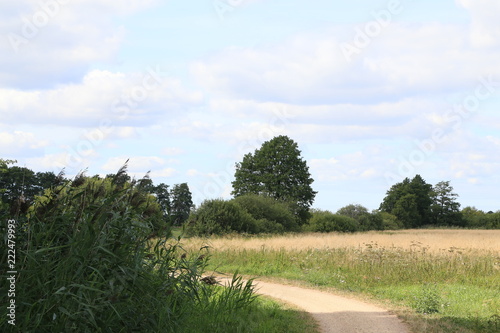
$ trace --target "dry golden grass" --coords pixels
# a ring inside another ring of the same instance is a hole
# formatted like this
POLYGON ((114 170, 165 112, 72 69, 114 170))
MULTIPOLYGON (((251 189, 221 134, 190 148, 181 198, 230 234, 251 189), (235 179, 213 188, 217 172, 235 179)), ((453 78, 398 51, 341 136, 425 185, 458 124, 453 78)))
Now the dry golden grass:
POLYGON ((480 251, 500 253, 500 230, 456 230, 427 229, 423 230, 403 230, 397 231, 356 233, 352 234, 338 233, 321 234, 315 233, 275 236, 267 238, 259 237, 243 237, 239 236, 207 239, 194 238, 185 241, 187 246, 195 246, 208 245, 216 250, 235 249, 281 249, 296 250, 334 248, 345 248, 373 246, 388 248, 396 248, 422 250, 435 253, 445 253, 461 251, 480 251))

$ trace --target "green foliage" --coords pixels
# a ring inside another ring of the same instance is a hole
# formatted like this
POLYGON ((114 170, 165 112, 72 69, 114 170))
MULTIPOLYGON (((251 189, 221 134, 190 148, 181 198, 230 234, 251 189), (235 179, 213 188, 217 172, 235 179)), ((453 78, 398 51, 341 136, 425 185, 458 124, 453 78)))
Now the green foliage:
POLYGON ((353 218, 346 216, 342 215, 334 214, 328 211, 317 210, 313 210, 311 219, 309 221, 308 225, 304 226, 305 231, 320 232, 352 232, 359 231, 360 226, 358 221, 353 218))
POLYGON ((298 231, 299 229, 297 218, 293 213, 292 204, 281 201, 268 196, 249 194, 240 196, 228 201, 222 199, 206 200, 196 209, 191 214, 188 221, 188 226, 187 230, 189 234, 201 236, 216 235, 221 235, 234 232, 241 233, 282 233, 288 231, 298 231))
MULTIPOLYGON (((63 172, 57 175, 51 172, 35 172, 27 168, 15 166, 7 167, 7 163, 4 163, 0 175, 0 187, 2 194, 2 202, 8 205, 4 208, 10 216, 23 216, 35 199, 35 196, 41 194, 44 190, 56 185, 62 184, 65 181, 63 172)), ((12 163, 15 161, 8 161, 12 163)))
POLYGON ((226 201, 222 199, 213 199, 211 200, 206 200, 195 210, 191 214, 187 222, 188 225, 187 230, 189 234, 209 236, 214 234, 219 235, 235 232, 250 233, 255 233, 257 230, 256 221, 246 210, 236 203, 231 201, 226 201))
POLYGON ((434 224, 445 226, 465 226, 464 221, 460 212, 460 204, 456 200, 459 194, 453 193, 453 187, 451 186, 449 181, 442 181, 435 185, 432 192, 433 205, 431 206, 434 224))
POLYGON ((393 185, 386 195, 380 207, 381 211, 395 215, 405 228, 411 228, 420 227, 431 223, 432 185, 426 183, 420 175, 417 175, 411 181, 408 177, 400 183, 393 185))
POLYGON ((486 213, 473 207, 466 207, 461 211, 461 215, 463 219, 463 225, 470 228, 495 229, 500 229, 500 211, 486 213))
POLYGON ((419 292, 413 298, 411 305, 417 312, 425 314, 429 314, 438 313, 443 305, 443 301, 438 288, 435 284, 424 284, 421 288, 419 292))
POLYGON ((367 208, 361 205, 357 204, 351 204, 341 208, 337 211, 337 214, 342 215, 343 215, 359 220, 362 216, 370 214, 367 208))
POLYGON ((310 205, 313 203, 316 193, 311 186, 313 180, 310 175, 306 162, 301 158, 298 146, 295 142, 286 136, 278 136, 269 141, 265 142, 260 149, 255 150, 254 154, 249 153, 245 155, 242 162, 236 164, 235 180, 233 182, 233 195, 238 196, 248 194, 261 194, 268 195, 276 199, 295 203, 295 214, 298 216, 301 223, 305 223, 310 216, 308 212, 310 205))
POLYGON ((351 204, 346 206, 339 209, 336 214, 341 215, 347 216, 354 219, 358 222, 359 226, 359 231, 378 230, 384 230, 383 219, 379 211, 375 211, 370 213, 367 208, 361 205, 357 204, 351 204))
POLYGON ((386 212, 381 212, 378 214, 382 219, 382 230, 396 230, 404 228, 404 226, 402 223, 396 216, 386 212))
MULTIPOLYGON (((196 321, 197 311, 204 311, 213 320, 209 324, 216 325, 221 316, 231 316, 235 310, 247 307, 254 299, 252 287, 235 275, 228 290, 200 282, 209 257, 198 254, 181 257, 179 243, 168 243, 166 238, 150 239, 155 232, 155 222, 159 209, 154 197, 143 191, 144 181, 124 181, 125 167, 114 176, 105 179, 91 178, 80 175, 67 184, 48 190, 36 199, 34 206, 30 208, 27 221, 18 223, 16 230, 16 253, 17 257, 16 304, 16 326, 7 325, 6 307, 1 310, 0 325, 4 332, 105 332, 182 332, 189 321, 196 321)), ((3 223, 0 227, 1 238, 5 239, 6 229, 3 223)), ((1 251, 2 262, 6 262, 7 251, 1 251)), ((0 282, 3 291, 7 282, 3 278, 0 282)))
POLYGON ((174 225, 181 225, 188 219, 191 209, 193 206, 192 196, 187 183, 183 183, 181 184, 176 184, 171 191, 170 196, 171 196, 170 203, 170 212, 171 220, 174 225))
POLYGON ((290 208, 290 204, 280 201, 268 196, 249 194, 235 197, 233 201, 245 209, 257 222, 257 231, 261 233, 274 233, 288 231, 298 231, 299 228, 297 219, 292 212, 290 208))
POLYGON ((162 213, 164 217, 168 217, 170 215, 168 215, 171 209, 171 202, 170 198, 169 189, 168 191, 169 186, 163 183, 158 184, 160 185, 155 186, 152 192, 156 197, 157 201, 160 206, 162 213))
POLYGON ((394 215, 404 224, 405 228, 413 228, 417 227, 421 225, 421 216, 419 215, 417 203, 417 198, 415 194, 407 194, 398 199, 392 213, 394 215))
MULTIPOLYGON (((196 310, 193 314, 192 320, 186 320, 176 333, 205 333, 209 332, 224 333, 253 333, 257 332, 274 333, 317 333, 316 324, 309 316, 298 310, 289 308, 263 297, 259 297, 243 308, 235 308, 229 307, 225 309, 218 308, 210 311, 203 309, 196 310)), ((218 297, 216 292, 213 297, 218 297)), ((216 290, 221 291, 220 287, 216 290)))

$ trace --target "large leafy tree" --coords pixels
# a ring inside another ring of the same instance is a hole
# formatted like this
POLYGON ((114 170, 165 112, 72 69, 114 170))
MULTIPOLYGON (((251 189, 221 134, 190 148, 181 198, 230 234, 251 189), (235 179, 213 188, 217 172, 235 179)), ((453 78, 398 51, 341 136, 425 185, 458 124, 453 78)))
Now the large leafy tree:
POLYGON ((161 209, 164 216, 168 216, 168 215, 171 210, 171 204, 169 190, 169 185, 162 183, 160 183, 160 184, 154 187, 153 193, 156 197, 161 209))
POLYGON ((458 194, 453 192, 453 188, 450 184, 450 181, 442 181, 434 186, 432 193, 433 204, 432 205, 432 212, 436 224, 443 225, 456 225, 461 226, 464 224, 464 220, 460 211, 460 203, 457 202, 458 194))
POLYGON ((255 150, 254 154, 250 153, 245 155, 242 162, 236 164, 235 180, 233 182, 233 195, 238 196, 249 194, 267 195, 279 200, 292 203, 294 212, 303 224, 309 218, 309 208, 313 203, 316 193, 311 186, 313 182, 306 162, 301 158, 300 151, 297 144, 293 140, 286 136, 278 136, 268 141, 264 142, 260 149, 255 150))
POLYGON ((398 219, 406 228, 419 227, 431 223, 432 185, 426 183, 424 179, 420 175, 416 175, 413 179, 405 178, 403 181, 392 186, 380 206, 380 210, 395 215, 398 219))
POLYGON ((173 225, 180 225, 184 223, 188 219, 191 209, 193 206, 192 195, 189 188, 187 183, 175 184, 171 191, 170 214, 173 225))

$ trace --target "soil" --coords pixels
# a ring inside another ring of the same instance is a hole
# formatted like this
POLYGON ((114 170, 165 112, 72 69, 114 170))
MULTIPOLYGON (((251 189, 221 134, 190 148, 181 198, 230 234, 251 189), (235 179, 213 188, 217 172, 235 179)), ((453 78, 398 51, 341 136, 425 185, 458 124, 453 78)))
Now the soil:
MULTIPOLYGON (((322 291, 306 288, 254 280, 254 285, 257 293, 275 298, 296 306, 311 314, 318 323, 322 333, 411 333, 406 326, 398 317, 384 309, 374 305, 322 291)), ((222 278, 221 282, 224 283, 222 278)))

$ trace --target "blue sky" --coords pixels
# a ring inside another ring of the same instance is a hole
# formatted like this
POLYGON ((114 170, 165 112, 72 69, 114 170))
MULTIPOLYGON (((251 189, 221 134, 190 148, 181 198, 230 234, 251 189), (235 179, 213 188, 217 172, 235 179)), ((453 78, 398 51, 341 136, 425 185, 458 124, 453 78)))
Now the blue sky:
POLYGON ((498 197, 500 161, 500 21, 496 18, 500 4, 493 0, 420 1, 408 0, 337 2, 333 1, 235 0, 172 1, 150 0, 21 0, 0 3, 0 156, 37 171, 58 171, 63 167, 69 177, 87 168, 90 175, 113 173, 129 158, 129 173, 139 178, 149 170, 154 183, 188 183, 198 204, 205 199, 230 196, 234 164, 276 135, 287 135, 297 142, 315 180, 313 187, 318 193, 313 207, 334 211, 353 202, 376 210, 391 185, 417 173, 432 184, 449 179, 463 207, 474 206, 485 211, 500 209, 498 197))

